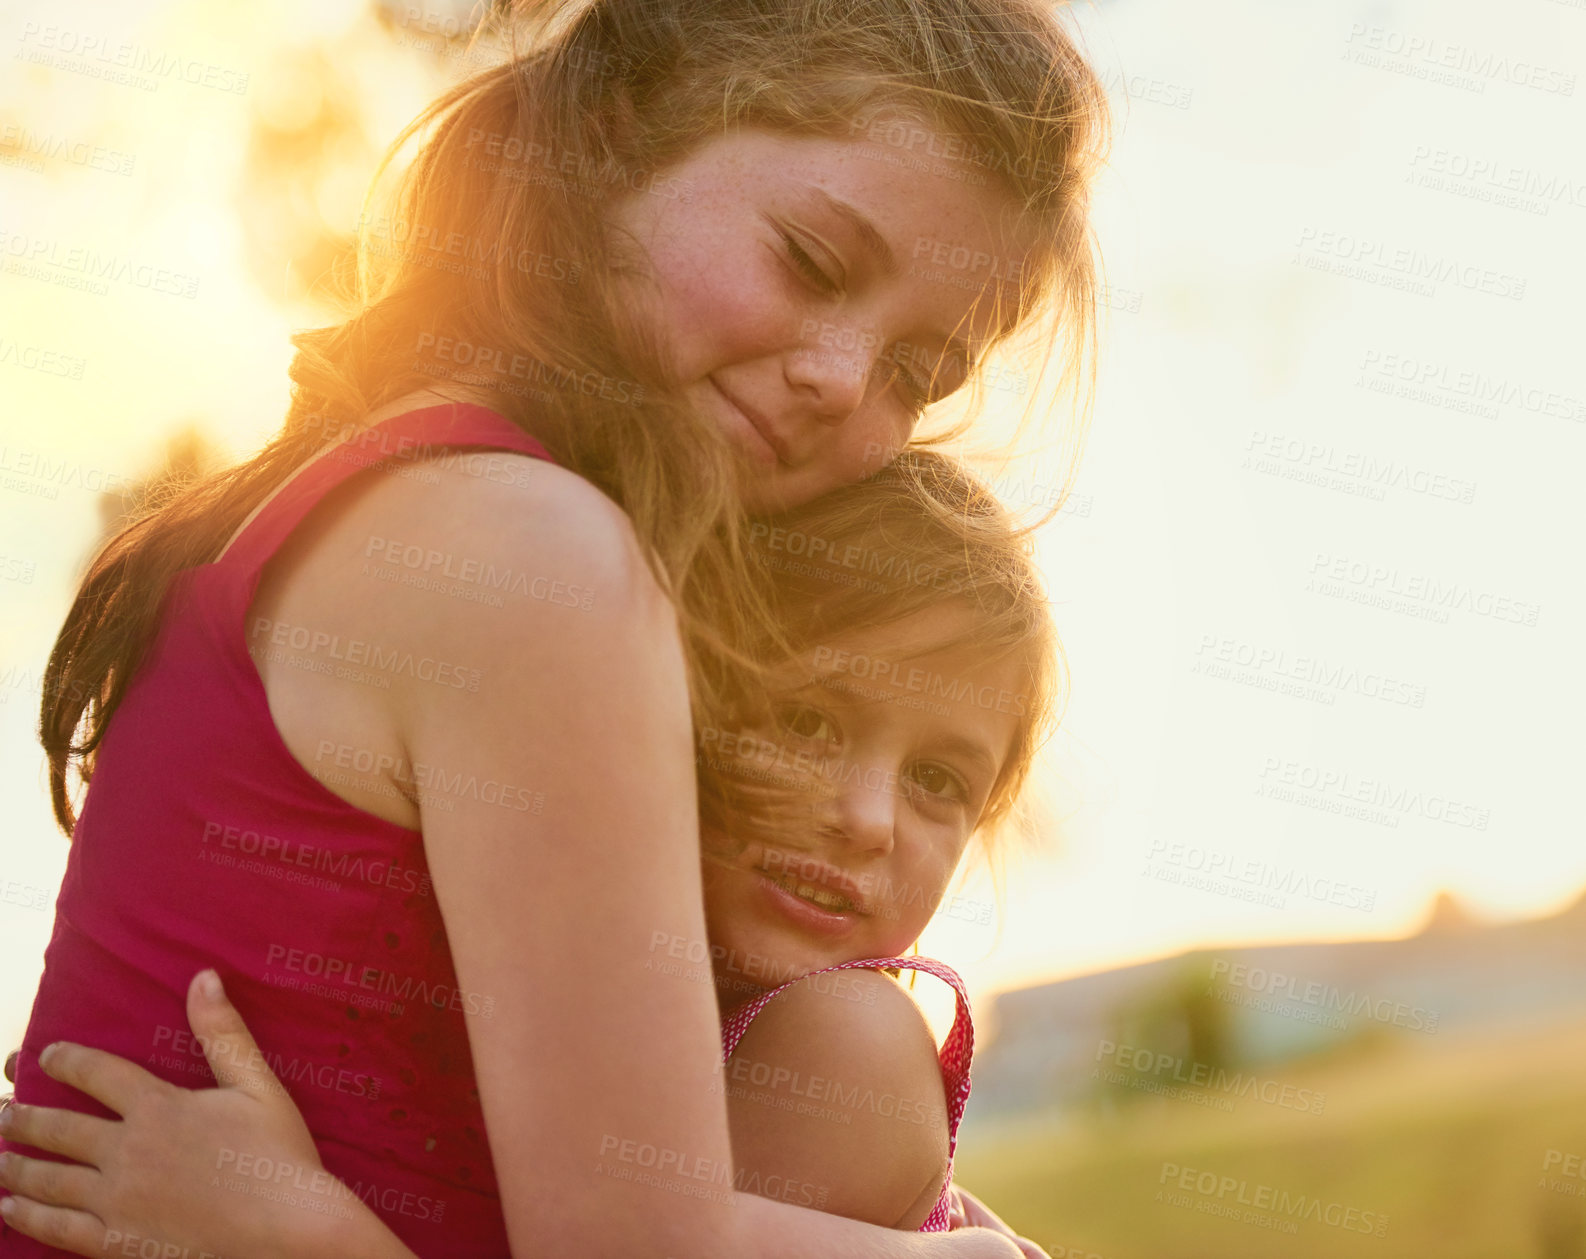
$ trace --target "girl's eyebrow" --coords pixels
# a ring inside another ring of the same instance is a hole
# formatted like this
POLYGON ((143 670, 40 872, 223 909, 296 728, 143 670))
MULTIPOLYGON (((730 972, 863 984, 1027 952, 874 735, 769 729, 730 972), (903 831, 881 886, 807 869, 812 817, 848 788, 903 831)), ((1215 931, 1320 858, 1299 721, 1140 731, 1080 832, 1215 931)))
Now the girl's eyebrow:
POLYGON ((847 223, 856 234, 860 244, 881 271, 889 277, 897 274, 898 268, 896 257, 887 240, 868 217, 851 204, 836 197, 814 183, 804 183, 806 187, 818 198, 824 207, 847 223))
MULTIPOLYGON (((826 210, 848 225, 854 233, 861 247, 885 276, 895 277, 899 270, 896 255, 885 237, 868 217, 855 206, 833 195, 814 183, 800 181, 826 210)), ((943 357, 954 354, 972 370, 979 363, 971 352, 969 344, 963 338, 944 336, 943 357)))
POLYGON ((991 777, 995 777, 998 771, 997 759, 986 745, 981 741, 956 734, 945 734, 937 741, 944 749, 958 754, 982 769, 991 777))

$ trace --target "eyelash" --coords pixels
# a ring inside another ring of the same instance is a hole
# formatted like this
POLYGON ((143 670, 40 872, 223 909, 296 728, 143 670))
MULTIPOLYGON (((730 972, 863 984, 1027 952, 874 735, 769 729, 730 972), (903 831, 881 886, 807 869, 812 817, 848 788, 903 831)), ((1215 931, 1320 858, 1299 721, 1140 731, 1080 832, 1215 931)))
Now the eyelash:
POLYGON ((841 286, 830 278, 807 251, 786 231, 779 233, 796 269, 817 288, 828 295, 835 295, 841 292, 841 286))
MULTIPOLYGON (((819 744, 840 749, 842 738, 837 723, 822 710, 808 705, 788 705, 777 714, 778 720, 789 737, 811 744, 819 744), (825 736, 807 735, 794 730, 794 723, 806 716, 815 716, 832 731, 825 736)), ((909 778, 925 795, 935 800, 966 804, 969 799, 969 787, 964 778, 946 765, 936 762, 920 762, 912 766, 909 778), (951 781, 951 794, 930 790, 912 773, 922 767, 938 771, 951 781)))
POLYGON ((948 797, 938 792, 932 792, 916 779, 913 780, 929 795, 939 799, 954 799, 958 803, 966 803, 968 799, 968 787, 962 777, 946 766, 936 762, 925 762, 924 766, 941 772, 949 778, 956 792, 956 797, 948 797))
MULTIPOLYGON (((836 296, 842 291, 841 286, 830 278, 809 253, 797 240, 785 231, 778 231, 795 270, 826 296, 836 296)), ((895 364, 898 378, 903 381, 916 412, 923 411, 931 400, 929 382, 922 382, 915 374, 902 370, 901 365, 895 364)))

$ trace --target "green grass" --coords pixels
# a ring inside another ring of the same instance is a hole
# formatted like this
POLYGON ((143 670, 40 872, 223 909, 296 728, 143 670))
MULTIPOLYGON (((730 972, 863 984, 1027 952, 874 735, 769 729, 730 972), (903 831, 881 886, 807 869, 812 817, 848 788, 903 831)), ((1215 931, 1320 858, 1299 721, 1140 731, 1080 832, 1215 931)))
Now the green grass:
POLYGON ((1570 1179, 1580 1197, 1541 1187, 1547 1150, 1586 1156, 1586 1027, 1498 1040, 1423 1038, 1313 1064, 1276 1068, 1262 1075, 1328 1093, 1323 1115, 1299 1113, 1244 1097, 1230 1115, 1176 1100, 1144 1096, 1112 1116, 1067 1124, 1033 1122, 964 1140, 954 1175, 1059 1259, 1271 1259, 1327 1259, 1361 1254, 1392 1259, 1586 1259, 1586 1179, 1570 1179), (1161 1201, 1165 1189, 1198 1204, 1219 1199, 1161 1183, 1165 1163, 1260 1185, 1387 1216, 1384 1238, 1306 1218, 1291 1234, 1161 1201))

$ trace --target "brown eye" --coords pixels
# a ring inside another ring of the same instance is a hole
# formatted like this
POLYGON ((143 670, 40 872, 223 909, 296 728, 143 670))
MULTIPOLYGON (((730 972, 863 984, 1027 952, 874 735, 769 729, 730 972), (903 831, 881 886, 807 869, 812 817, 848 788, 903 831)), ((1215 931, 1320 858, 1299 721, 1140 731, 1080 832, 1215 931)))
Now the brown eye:
POLYGON ((910 779, 929 795, 958 802, 968 802, 968 789, 961 777, 940 764, 922 761, 910 769, 910 779))
POLYGON ((834 723, 829 716, 817 709, 802 705, 787 705, 777 712, 778 723, 786 733, 805 740, 832 743, 840 743, 840 736, 834 723))

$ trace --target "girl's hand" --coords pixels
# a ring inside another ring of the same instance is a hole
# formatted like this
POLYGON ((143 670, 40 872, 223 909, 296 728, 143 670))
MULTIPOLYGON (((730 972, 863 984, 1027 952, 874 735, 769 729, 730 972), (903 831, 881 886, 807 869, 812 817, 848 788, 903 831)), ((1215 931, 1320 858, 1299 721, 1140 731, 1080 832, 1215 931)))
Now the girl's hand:
POLYGON ((1046 1252, 1033 1242, 1019 1236, 987 1206, 972 1194, 954 1184, 950 1188, 950 1229, 973 1227, 992 1229, 1010 1238, 1019 1248, 1025 1259, 1050 1259, 1046 1252))
POLYGON ((73 1111, 11 1104, 0 1119, 5 1138, 77 1160, 74 1164, 27 1158, 12 1152, 0 1157, 0 1182, 14 1194, 0 1205, 6 1223, 29 1237, 89 1257, 132 1246, 165 1254, 260 1257, 377 1254, 410 1255, 356 1197, 323 1169, 315 1145, 295 1105, 269 1068, 213 971, 204 971, 190 985, 186 1011, 220 1087, 189 1090, 166 1083, 128 1060, 68 1042, 50 1046, 39 1059, 46 1074, 93 1097, 121 1116, 120 1122, 73 1111), (298 1205, 283 1201, 289 1188, 298 1205))

